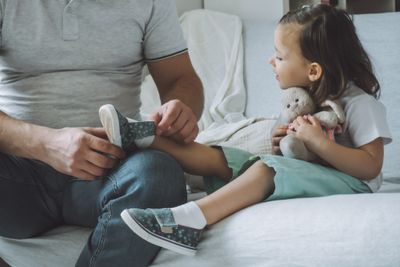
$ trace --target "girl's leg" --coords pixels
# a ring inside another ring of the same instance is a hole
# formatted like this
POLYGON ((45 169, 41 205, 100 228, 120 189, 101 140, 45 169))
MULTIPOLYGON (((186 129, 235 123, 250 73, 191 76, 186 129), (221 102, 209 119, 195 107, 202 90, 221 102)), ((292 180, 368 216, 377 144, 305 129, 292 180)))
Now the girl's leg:
POLYGON ((124 151, 129 152, 133 147, 146 148, 153 148, 167 153, 174 157, 186 172, 202 176, 211 175, 220 177, 222 179, 229 180, 232 175, 231 171, 222 152, 218 149, 196 143, 185 145, 177 143, 164 137, 155 135, 156 128, 153 121, 135 121, 125 117, 111 104, 103 105, 99 110, 99 114, 102 125, 105 129, 110 142, 121 147, 124 151))
MULTIPOLYGON (((273 178, 275 174, 274 170, 266 165, 262 161, 258 161, 237 178, 215 192, 195 202, 200 208, 206 219, 208 225, 213 224, 218 221, 241 209, 265 199, 267 195, 272 193, 274 188, 273 178)), ((232 172, 227 163, 225 156, 221 150, 200 144, 196 143, 188 145, 182 145, 165 138, 156 136, 150 147, 166 152, 175 158, 182 166, 184 170, 195 175, 208 176, 214 175, 228 181, 231 178, 232 172)))
POLYGON ((219 149, 197 143, 188 144, 180 144, 161 136, 155 136, 154 140, 150 147, 165 152, 175 158, 185 171, 194 175, 207 176, 216 176, 227 181, 232 177, 232 171, 229 167, 223 152, 219 149))
POLYGON ((203 230, 206 225, 213 224, 235 212, 253 204, 257 203, 264 199, 274 191, 274 184, 273 179, 275 175, 275 171, 260 161, 258 161, 250 167, 240 176, 217 191, 196 202, 190 202, 174 208, 156 209, 132 209, 124 210, 121 215, 126 224, 129 226, 134 233, 151 243, 176 252, 187 255, 194 255, 203 230))
MULTIPOLYGON (((274 190, 273 178, 275 174, 274 170, 260 161, 254 164, 241 175, 233 181, 212 194, 196 202, 192 202, 170 209, 132 209, 124 210, 121 215, 126 224, 138 235, 149 242, 180 253, 192 255, 196 252, 197 243, 200 239, 201 233, 206 224, 212 224, 228 216, 233 213, 262 200, 274 190)), ((142 148, 149 147, 166 152, 175 158, 187 172, 204 176, 217 176, 227 181, 231 178, 232 172, 222 151, 218 149, 196 143, 188 145, 181 145, 169 139, 155 135, 155 126, 153 122, 130 122, 124 117, 110 104, 101 108, 100 113, 101 120, 111 141, 125 149, 135 145, 142 148)))
POLYGON ((199 206, 205 217, 208 225, 213 224, 237 211, 263 200, 274 191, 274 183, 273 178, 275 175, 274 169, 266 165, 261 161, 257 161, 242 174, 234 180, 213 193, 195 202, 199 206))

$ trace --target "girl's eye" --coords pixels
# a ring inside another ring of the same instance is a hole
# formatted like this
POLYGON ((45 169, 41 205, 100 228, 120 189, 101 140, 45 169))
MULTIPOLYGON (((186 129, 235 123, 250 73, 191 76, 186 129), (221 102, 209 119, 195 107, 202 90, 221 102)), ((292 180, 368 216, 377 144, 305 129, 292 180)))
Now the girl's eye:
POLYGON ((281 61, 283 59, 280 57, 276 56, 276 58, 275 56, 276 60, 281 61))

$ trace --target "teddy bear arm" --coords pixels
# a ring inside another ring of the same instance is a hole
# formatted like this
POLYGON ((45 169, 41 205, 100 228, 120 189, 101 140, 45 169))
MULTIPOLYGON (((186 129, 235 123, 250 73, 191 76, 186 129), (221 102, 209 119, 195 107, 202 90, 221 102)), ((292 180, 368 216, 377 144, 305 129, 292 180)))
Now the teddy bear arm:
POLYGON ((338 118, 335 112, 333 111, 321 111, 317 113, 316 113, 313 115, 320 123, 323 126, 330 129, 331 128, 335 128, 338 124, 338 118))
POLYGON ((292 134, 289 134, 280 140, 280 149, 282 153, 282 155, 286 157, 293 158, 301 160, 310 161, 314 160, 316 158, 315 154, 308 150, 303 142, 292 134))

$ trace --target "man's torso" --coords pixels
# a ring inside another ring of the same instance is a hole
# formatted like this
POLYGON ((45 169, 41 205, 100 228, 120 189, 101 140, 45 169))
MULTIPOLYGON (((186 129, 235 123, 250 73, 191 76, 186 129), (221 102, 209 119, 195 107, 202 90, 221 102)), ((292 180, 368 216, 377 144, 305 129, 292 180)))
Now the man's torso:
POLYGON ((88 0, 38 0, 26 1, 0 0, 2 5, 1 17, 2 21, 0 63, 0 109, 11 116, 33 123, 57 128, 67 126, 99 126, 97 111, 102 104, 109 103, 116 104, 125 115, 138 118, 140 105, 139 90, 144 59, 144 40, 149 21, 152 15, 154 1, 146 0, 122 0, 118 1, 88 0))

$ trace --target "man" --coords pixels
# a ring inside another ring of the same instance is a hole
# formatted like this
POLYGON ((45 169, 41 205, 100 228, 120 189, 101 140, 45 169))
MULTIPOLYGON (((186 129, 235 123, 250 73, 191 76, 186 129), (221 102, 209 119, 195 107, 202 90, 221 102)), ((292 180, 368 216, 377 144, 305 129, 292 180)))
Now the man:
POLYGON ((139 91, 143 67, 146 63, 157 85, 163 105, 154 113, 153 118, 157 123, 157 134, 168 136, 184 143, 192 143, 198 132, 197 121, 201 114, 203 103, 202 85, 190 62, 178 20, 173 0, 125 0, 121 1, 63 0, 26 1, 0 0, 1 39, 0 68, 0 235, 12 238, 29 238, 62 224, 70 224, 95 227, 75 266, 144 266, 149 264, 159 249, 132 234, 120 219, 120 212, 127 207, 156 207, 175 206, 187 201, 182 170, 172 158, 161 152, 148 150, 127 154, 107 140, 104 129, 99 127, 98 108, 105 103, 115 104, 127 117, 140 119, 139 110, 140 106, 139 91))

